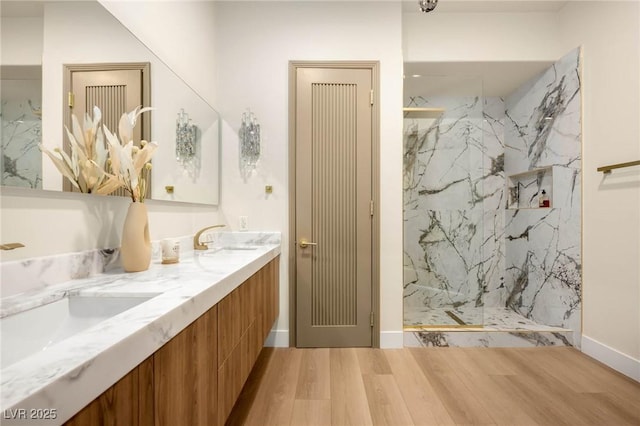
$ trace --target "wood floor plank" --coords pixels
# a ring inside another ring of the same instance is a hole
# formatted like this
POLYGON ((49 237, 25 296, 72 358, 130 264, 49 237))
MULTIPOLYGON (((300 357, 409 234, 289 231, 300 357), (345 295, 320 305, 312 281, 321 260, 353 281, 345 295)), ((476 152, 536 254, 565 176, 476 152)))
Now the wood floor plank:
POLYGON ((501 355, 502 348, 455 348, 468 355, 468 359, 488 375, 513 375, 517 373, 517 369, 510 363, 505 360, 501 355))
POLYGON ((274 358, 269 364, 269 369, 266 373, 258 393, 244 424, 249 425, 289 425, 291 421, 296 389, 303 351, 292 348, 279 348, 274 353, 274 358))
MULTIPOLYGON (((523 363, 523 370, 531 377, 535 379, 537 385, 541 387, 547 396, 551 395, 572 413, 570 417, 580 424, 602 425, 611 422, 611 418, 600 404, 588 403, 597 401, 597 392, 587 395, 578 388, 573 387, 566 380, 572 375, 578 375, 583 372, 571 368, 569 364, 565 366, 566 374, 560 373, 555 363, 549 360, 556 351, 552 348, 543 348, 539 351, 534 348, 523 348, 512 351, 513 356, 521 359, 523 363)), ((578 359, 582 354, 576 353, 572 359, 578 359)), ((603 388, 607 385, 605 379, 602 384, 603 388)), ((640 391, 635 393, 640 396, 640 391)), ((595 369, 591 370, 595 373, 595 369)))
POLYGON ((256 400, 266 374, 269 370, 269 364, 273 358, 280 355, 275 354, 275 349, 270 347, 264 347, 259 354, 253 369, 247 380, 239 397, 225 424, 232 426, 245 424, 248 416, 252 409, 253 405, 256 400))
POLYGON ((625 400, 640 413, 640 398, 626 398, 627 395, 636 395, 640 390, 640 383, 629 378, 594 359, 584 354, 573 348, 557 348, 563 350, 549 351, 554 363, 558 369, 566 372, 572 377, 581 377, 585 379, 589 379, 588 384, 581 387, 581 391, 588 392, 609 392, 616 396, 625 400), (586 370, 590 374, 581 374, 586 370), (571 369, 566 367, 571 365, 571 369))
POLYGON ((296 399, 302 399, 317 400, 330 399, 330 351, 327 347, 317 349, 302 349, 301 368, 296 389, 296 399))
POLYGON ((478 400, 482 395, 473 395, 446 361, 453 348, 431 348, 425 351, 420 348, 411 348, 410 351, 425 375, 436 391, 451 416, 457 424, 490 425, 495 424, 493 419, 478 400))
POLYGON ((509 358, 519 363, 520 371, 516 376, 504 376, 511 381, 507 385, 511 393, 516 394, 523 400, 527 400, 529 405, 523 405, 530 416, 540 423, 545 424, 569 425, 580 424, 586 425, 593 424, 593 415, 577 401, 575 392, 565 384, 536 365, 537 359, 534 352, 520 348, 514 348, 509 354, 509 358))
POLYGON ((537 352, 538 355, 545 353, 549 356, 537 356, 536 361, 540 367, 557 377, 568 386, 578 392, 598 392, 602 390, 602 383, 597 374, 588 374, 590 375, 580 374, 575 368, 568 368, 564 362, 558 362, 559 359, 565 357, 566 349, 572 351, 571 359, 575 359, 578 351, 572 348, 554 348, 557 350, 549 350, 552 348, 540 348, 537 352))
POLYGON ((415 360, 408 351, 401 349, 394 350, 386 350, 385 354, 404 400, 415 425, 454 425, 455 423, 449 414, 432 386, 422 372, 415 360))
POLYGON ((393 376, 390 374, 363 374, 363 380, 371 414, 374 425, 405 426, 414 424, 393 376))
POLYGON ((331 406, 331 424, 335 425, 354 426, 359 425, 368 426, 373 424, 366 395, 365 389, 357 356, 355 349, 351 348, 332 348, 330 351, 330 375, 331 387, 330 391, 332 403, 331 406))
POLYGON ((325 426, 331 424, 331 399, 321 400, 296 399, 294 402, 293 411, 291 421, 291 426, 325 426))
POLYGON ((233 425, 313 425, 432 424, 479 425, 483 424, 544 425, 603 425, 610 426, 640 425, 640 384, 571 348, 411 348, 393 350, 367 349, 309 349, 280 348, 263 350, 227 423, 233 425), (323 382, 322 375, 328 376, 329 392, 323 382), (323 395, 329 398, 310 399, 311 395, 323 395))
MULTIPOLYGON (((495 373, 497 367, 500 372, 507 371, 500 368, 489 360, 480 361, 475 357, 480 353, 484 353, 484 350, 468 351, 467 348, 457 348, 448 352, 447 361, 458 376, 472 394, 479 395, 478 400, 493 419, 497 425, 538 425, 536 421, 528 415, 517 399, 509 392, 498 385, 492 378, 495 374, 487 374, 487 372, 495 373)), ((505 374, 498 374, 498 376, 505 376, 505 374)), ((508 371, 514 371, 510 367, 508 371)))
POLYGON ((391 374, 391 369, 382 349, 360 348, 355 348, 358 358, 358 362, 360 366, 360 370, 363 375, 368 374, 391 374))

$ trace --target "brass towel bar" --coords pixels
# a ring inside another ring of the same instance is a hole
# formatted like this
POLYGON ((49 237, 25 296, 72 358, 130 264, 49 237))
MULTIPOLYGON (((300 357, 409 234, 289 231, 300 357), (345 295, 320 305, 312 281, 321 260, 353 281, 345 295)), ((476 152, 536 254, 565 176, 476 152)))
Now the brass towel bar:
POLYGON ((635 161, 605 166, 599 167, 597 169, 598 172, 602 172, 606 174, 611 172, 611 170, 615 169, 640 165, 640 159, 639 161, 635 161))
POLYGON ((0 250, 11 250, 22 247, 26 247, 21 243, 6 243, 4 244, 0 244, 0 250))

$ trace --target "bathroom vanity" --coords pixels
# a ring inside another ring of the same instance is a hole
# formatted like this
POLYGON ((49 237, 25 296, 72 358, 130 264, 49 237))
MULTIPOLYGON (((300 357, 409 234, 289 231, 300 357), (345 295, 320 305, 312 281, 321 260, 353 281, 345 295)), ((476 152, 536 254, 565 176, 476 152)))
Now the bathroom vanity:
POLYGON ((2 368, 1 389, 2 425, 48 424, 207 425, 224 424, 278 315, 280 244, 273 241, 259 244, 239 244, 186 253, 178 264, 162 265, 159 259, 153 261, 148 271, 128 275, 117 270, 81 280, 74 280, 34 292, 2 299, 3 320, 28 307, 36 310, 57 298, 68 298, 70 306, 75 297, 92 304, 101 297, 107 306, 111 300, 140 298, 140 303, 48 347, 2 368))

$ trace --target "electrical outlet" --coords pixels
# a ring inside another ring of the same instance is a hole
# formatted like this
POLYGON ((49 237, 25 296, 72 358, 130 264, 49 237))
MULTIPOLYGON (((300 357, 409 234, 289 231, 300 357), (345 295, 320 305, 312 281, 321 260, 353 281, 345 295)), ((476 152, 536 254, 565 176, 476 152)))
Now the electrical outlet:
POLYGON ((239 227, 240 231, 247 231, 248 229, 248 217, 246 216, 240 216, 239 219, 239 227))

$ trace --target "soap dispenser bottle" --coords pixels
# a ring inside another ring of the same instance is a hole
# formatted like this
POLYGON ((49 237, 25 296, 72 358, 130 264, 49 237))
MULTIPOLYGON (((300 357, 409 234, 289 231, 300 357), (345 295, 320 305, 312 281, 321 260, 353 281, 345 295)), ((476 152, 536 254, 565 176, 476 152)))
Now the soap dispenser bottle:
POLYGON ((541 208, 550 207, 550 201, 548 195, 547 195, 545 190, 543 189, 539 197, 539 207, 541 208))

